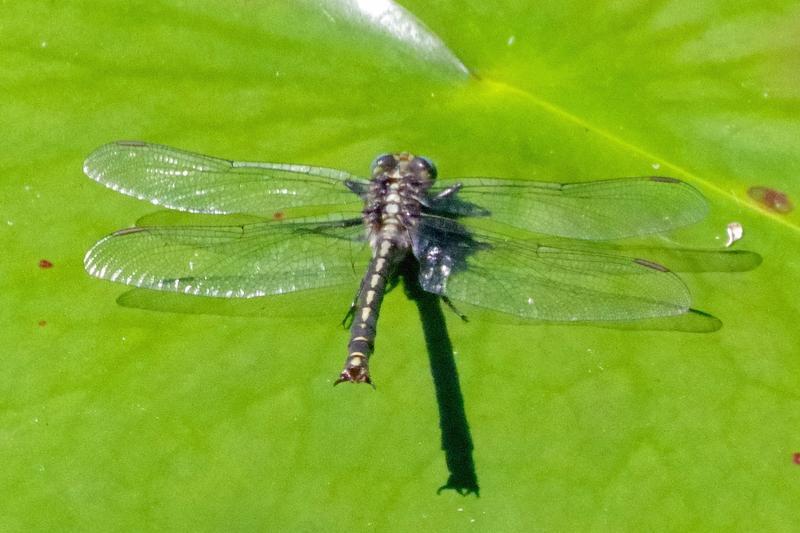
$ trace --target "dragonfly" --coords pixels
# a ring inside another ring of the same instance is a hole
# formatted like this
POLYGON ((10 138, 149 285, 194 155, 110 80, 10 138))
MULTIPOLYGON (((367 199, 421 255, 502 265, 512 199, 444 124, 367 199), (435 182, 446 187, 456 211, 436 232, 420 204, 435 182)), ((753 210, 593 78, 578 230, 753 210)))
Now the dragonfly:
POLYGON ((214 225, 143 225, 116 231, 98 242, 85 254, 84 265, 89 275, 139 288, 220 298, 253 298, 350 285, 356 294, 349 311, 350 336, 344 367, 335 382, 373 383, 369 371, 382 299, 404 263, 412 262, 420 287, 456 309, 461 304, 519 319, 556 322, 625 321, 680 315, 690 310, 691 295, 679 277, 660 263, 593 244, 665 232, 698 222, 708 213, 708 203, 700 192, 686 182, 666 177, 634 177, 570 183, 552 183, 484 177, 440 178, 432 160, 405 152, 384 154, 375 159, 366 178, 330 168, 297 164, 233 161, 140 141, 117 141, 97 148, 85 161, 84 172, 90 178, 114 190, 171 210, 207 215, 248 215, 246 222, 214 225))

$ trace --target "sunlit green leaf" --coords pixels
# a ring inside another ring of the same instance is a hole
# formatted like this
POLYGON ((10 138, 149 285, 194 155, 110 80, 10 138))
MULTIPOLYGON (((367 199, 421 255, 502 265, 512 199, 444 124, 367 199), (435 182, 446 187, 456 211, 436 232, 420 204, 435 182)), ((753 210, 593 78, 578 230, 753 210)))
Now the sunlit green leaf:
POLYGON ((115 530, 448 531, 472 527, 494 531, 569 530, 791 530, 800 520, 797 509, 800 346, 798 330, 798 213, 770 210, 746 194, 750 187, 774 188, 797 206, 800 165, 800 9, 796 2, 633 1, 563 2, 406 2, 338 0, 227 2, 221 0, 110 2, 5 2, 2 17, 0 109, 4 148, 0 157, 0 238, 3 242, 0 387, 0 530, 115 530), (746 254, 712 272, 682 255, 693 307, 718 317, 724 326, 714 333, 462 321, 445 307, 462 397, 451 372, 437 399, 431 375, 448 367, 435 355, 448 338, 423 335, 418 309, 398 288, 388 295, 381 316, 372 372, 377 388, 332 385, 346 354, 347 333, 339 326, 357 289, 236 312, 153 300, 139 294, 116 300, 124 288, 86 276, 82 256, 97 240, 152 213, 153 206, 102 187, 82 175, 83 161, 92 150, 115 139, 140 139, 238 160, 292 162, 365 175, 375 155, 400 149, 434 159, 442 176, 491 176, 559 182, 656 175, 682 178, 705 194, 712 210, 703 222, 661 237, 657 244, 723 250, 727 223, 741 222, 745 235, 732 249, 758 252, 762 265, 746 254), (462 488, 477 479, 480 499, 440 487, 462 488), (461 406, 470 432, 457 423, 461 406))

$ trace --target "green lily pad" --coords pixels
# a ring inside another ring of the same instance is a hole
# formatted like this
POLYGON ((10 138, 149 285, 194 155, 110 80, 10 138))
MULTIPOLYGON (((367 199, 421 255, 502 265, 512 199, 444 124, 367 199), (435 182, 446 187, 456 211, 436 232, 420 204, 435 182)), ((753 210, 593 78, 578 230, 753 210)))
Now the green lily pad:
POLYGON ((798 213, 775 211, 747 195, 749 187, 774 188, 797 205, 800 164, 800 92, 797 82, 799 8, 789 0, 760 4, 672 1, 390 3, 386 1, 221 2, 24 3, 3 5, 0 195, 3 252, 0 387, 0 530, 451 530, 472 526, 494 531, 563 530, 788 530, 798 521, 800 335, 797 327, 798 213), (159 312, 115 302, 125 288, 86 276, 81 257, 98 238, 152 214, 153 207, 99 186, 81 174, 82 160, 97 146, 116 139, 141 139, 228 158, 314 164, 364 174, 375 154, 405 149, 434 159, 442 176, 495 176, 552 182, 654 174, 686 179, 708 197, 712 213, 702 223, 663 237, 663 244, 723 249, 727 223, 741 222, 745 237, 732 248, 760 253, 764 263, 749 272, 682 272, 697 308, 720 318, 723 328, 711 333, 546 325, 524 326, 474 320, 464 324, 445 308, 446 330, 431 302, 413 302, 399 289, 388 295, 382 312, 372 373, 378 387, 331 386, 345 357, 347 334, 339 325, 352 297, 300 299, 243 316, 159 312))

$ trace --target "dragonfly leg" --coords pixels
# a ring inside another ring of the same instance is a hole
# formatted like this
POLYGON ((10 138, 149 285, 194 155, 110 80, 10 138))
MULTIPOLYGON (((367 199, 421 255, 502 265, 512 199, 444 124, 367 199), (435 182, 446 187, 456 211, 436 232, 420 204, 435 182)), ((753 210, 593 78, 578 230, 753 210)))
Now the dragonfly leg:
POLYGON ((345 187, 365 200, 368 192, 368 184, 362 183, 349 179, 344 181, 345 187))
POLYGON ((468 318, 465 314, 461 313, 458 309, 448 297, 442 295, 441 298, 444 303, 464 322, 469 322, 468 318))
POLYGON ((358 300, 363 288, 363 282, 362 282, 353 299, 350 306, 343 319, 341 323, 342 327, 347 329, 351 326, 356 312, 358 300))
POLYGON ((342 327, 346 329, 350 327, 352 323, 355 314, 356 308, 355 300, 354 300, 345 315, 341 323, 342 327))
POLYGON ((457 183, 452 186, 447 188, 440 192, 434 197, 434 201, 436 201, 447 198, 452 196, 462 189, 463 185, 461 183, 457 183))
MULTIPOLYGON (((341 323, 344 328, 350 328, 352 324, 358 305, 357 305, 359 297, 363 289, 363 280, 362 283, 355 295, 352 302, 341 323)), ((391 291, 399 282, 399 279, 390 279, 388 283, 387 291, 391 291)))

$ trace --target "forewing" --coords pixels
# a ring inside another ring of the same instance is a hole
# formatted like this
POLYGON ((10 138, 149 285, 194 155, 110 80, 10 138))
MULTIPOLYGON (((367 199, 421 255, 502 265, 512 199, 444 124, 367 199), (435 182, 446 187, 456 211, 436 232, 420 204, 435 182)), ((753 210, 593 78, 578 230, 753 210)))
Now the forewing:
POLYGON ((356 285, 369 257, 369 248, 362 241, 363 228, 358 218, 351 221, 328 220, 269 222, 237 226, 184 226, 136 227, 119 231, 103 239, 87 252, 84 261, 86 270, 93 276, 142 288, 223 298, 246 298, 333 286, 348 283, 356 285))
POLYGON ((161 145, 132 141, 118 141, 100 147, 90 154, 83 165, 86 175, 114 190, 168 208, 197 213, 218 214, 241 213, 271 217, 282 210, 295 207, 341 205, 351 204, 356 211, 362 200, 347 187, 362 190, 366 182, 343 171, 319 167, 289 164, 230 161, 189 152, 161 145))
POLYGON ((487 216, 496 221, 533 232, 577 239, 608 240, 667 231, 694 223, 702 219, 708 211, 707 202, 700 192, 687 183, 672 178, 654 177, 642 177, 564 184, 481 178, 469 178, 438 180, 434 194, 460 183, 462 187, 456 194, 434 201, 432 211, 463 216, 487 216))
POLYGON ((494 235, 472 232, 467 236, 463 227, 452 220, 426 216, 419 228, 419 250, 414 252, 420 262, 420 282, 424 289, 459 301, 526 319, 552 321, 600 321, 629 320, 677 315, 687 312, 690 305, 690 296, 685 286, 677 276, 659 264, 646 260, 588 250, 543 245, 533 240, 506 240, 494 235), (447 243, 461 243, 454 249, 447 243))

